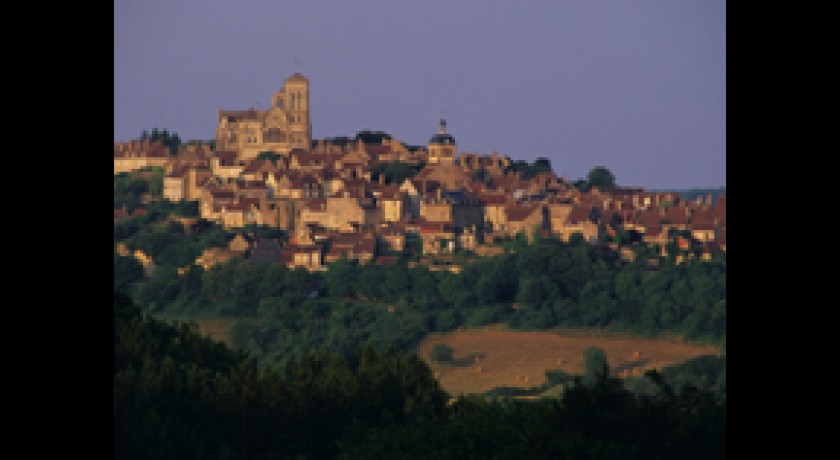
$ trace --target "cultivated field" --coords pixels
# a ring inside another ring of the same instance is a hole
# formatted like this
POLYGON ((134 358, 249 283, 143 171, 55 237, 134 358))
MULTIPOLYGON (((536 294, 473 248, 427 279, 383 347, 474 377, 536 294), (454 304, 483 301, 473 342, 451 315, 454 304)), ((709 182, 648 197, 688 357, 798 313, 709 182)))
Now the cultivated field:
POLYGON ((506 330, 501 328, 485 328, 429 335, 418 348, 417 352, 430 366, 446 391, 453 396, 470 393, 483 393, 496 387, 505 386, 527 388, 545 384, 545 370, 562 370, 570 374, 580 374, 584 373, 583 352, 587 347, 596 346, 604 349, 612 373, 619 376, 642 375, 645 370, 681 363, 691 358, 703 355, 722 355, 722 350, 716 347, 688 344, 672 339, 651 339, 598 336, 556 332, 530 332, 506 330), (429 355, 434 345, 440 342, 453 348, 453 364, 442 364, 431 361, 429 355))
POLYGON ((218 341, 223 342, 230 345, 230 337, 229 333, 232 326, 236 321, 236 319, 228 318, 214 318, 212 319, 202 319, 194 320, 197 324, 199 333, 212 339, 218 341))

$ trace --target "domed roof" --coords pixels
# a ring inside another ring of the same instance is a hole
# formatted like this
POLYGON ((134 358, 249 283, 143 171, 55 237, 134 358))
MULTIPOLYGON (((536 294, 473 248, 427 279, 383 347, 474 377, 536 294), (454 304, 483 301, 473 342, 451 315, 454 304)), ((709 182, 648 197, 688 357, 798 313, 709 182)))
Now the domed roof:
POLYGON ((439 132, 431 137, 428 144, 456 144, 454 137, 447 133, 446 132, 446 121, 441 118, 439 132))
POLYGON ((432 136, 429 141, 429 144, 456 144, 454 137, 447 133, 441 134, 440 133, 432 136))

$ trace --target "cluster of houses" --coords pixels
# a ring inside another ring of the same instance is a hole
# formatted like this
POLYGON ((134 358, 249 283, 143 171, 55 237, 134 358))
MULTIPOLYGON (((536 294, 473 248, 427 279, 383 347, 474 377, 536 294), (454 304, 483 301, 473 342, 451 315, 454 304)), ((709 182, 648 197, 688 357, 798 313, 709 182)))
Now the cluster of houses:
MULTIPOLYGON (((272 110, 263 113, 220 111, 219 131, 226 140, 214 148, 207 144, 185 145, 175 156, 162 143, 145 140, 114 144, 114 174, 155 166, 165 169, 163 193, 166 200, 198 200, 201 219, 216 222, 229 229, 254 224, 282 229, 290 236, 287 242, 257 240, 241 234, 229 246, 204 253, 197 263, 207 266, 238 256, 282 261, 288 266, 323 271, 328 263, 344 258, 364 263, 387 263, 394 260, 390 254, 402 252, 410 241, 418 242, 423 254, 450 254, 469 249, 479 255, 494 253, 494 242, 524 234, 527 238, 553 236, 566 241, 576 232, 592 243, 607 235, 630 234, 642 244, 666 246, 669 242, 706 258, 726 248, 725 195, 712 202, 711 195, 687 203, 676 193, 647 192, 638 187, 583 191, 548 171, 527 178, 513 170, 508 156, 460 152, 444 121, 425 147, 410 147, 388 136, 369 144, 360 138, 352 141, 310 140, 301 148, 296 132, 308 135, 308 86, 296 87, 307 82, 294 75, 285 89, 275 95, 272 110), (380 167, 397 161, 423 169, 398 183, 388 183, 380 167), (260 119, 276 121, 260 134, 260 119), (298 120, 306 127, 295 127, 298 120), (279 135, 288 129, 288 137, 279 135)), ((628 248, 623 248, 625 257, 634 257, 628 248)))
POLYGON ((582 191, 552 173, 539 173, 525 180, 520 173, 507 170, 511 163, 507 156, 464 153, 456 156, 454 139, 446 133, 442 122, 441 132, 431 138, 428 147, 412 150, 394 139, 383 139, 381 143, 365 144, 361 139, 341 145, 325 141, 315 142, 310 150, 294 149, 287 155, 266 155, 242 160, 235 151, 214 150, 206 144, 187 145, 176 155, 170 155, 166 146, 146 140, 115 145, 115 173, 154 165, 165 169, 163 197, 172 201, 198 200, 201 219, 216 222, 229 229, 254 224, 284 229, 291 237, 283 244, 255 240, 240 234, 228 248, 209 251, 196 262, 206 267, 238 255, 249 255, 282 261, 288 266, 322 271, 328 263, 344 258, 364 263, 389 261, 388 253, 403 251, 409 239, 419 240, 424 254, 440 254, 468 250, 485 254, 490 243, 522 233, 529 238, 554 236, 566 241, 577 232, 590 243, 622 231, 649 245, 675 242, 683 249, 700 248, 704 256, 725 250, 726 228, 725 195, 712 202, 710 195, 687 203, 676 193, 660 193, 624 188, 582 191), (385 174, 373 175, 375 166, 392 161, 424 166, 419 172, 399 183, 386 183, 385 174), (128 158, 134 162, 126 169, 128 158))

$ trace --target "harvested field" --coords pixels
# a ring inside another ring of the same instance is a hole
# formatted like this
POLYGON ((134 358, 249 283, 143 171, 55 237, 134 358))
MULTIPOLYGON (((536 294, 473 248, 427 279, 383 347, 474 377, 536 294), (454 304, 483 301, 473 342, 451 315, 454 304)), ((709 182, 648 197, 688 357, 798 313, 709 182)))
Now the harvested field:
POLYGON ((604 349, 612 373, 617 376, 640 376, 647 370, 677 364, 701 355, 723 355, 719 347, 690 344, 674 339, 653 339, 607 336, 601 337, 578 333, 513 331, 496 328, 487 328, 429 335, 418 348, 417 353, 428 363, 446 391, 453 396, 470 393, 482 393, 501 386, 528 388, 545 384, 545 370, 562 370, 570 374, 580 374, 584 373, 583 352, 587 347, 596 346, 604 349), (453 363, 436 363, 428 358, 433 345, 443 343, 453 348, 453 363))
POLYGON ((232 318, 220 318, 216 319, 201 319, 193 320, 198 326, 198 332, 203 335, 217 341, 223 342, 230 345, 230 337, 229 333, 232 326, 238 319, 232 318))

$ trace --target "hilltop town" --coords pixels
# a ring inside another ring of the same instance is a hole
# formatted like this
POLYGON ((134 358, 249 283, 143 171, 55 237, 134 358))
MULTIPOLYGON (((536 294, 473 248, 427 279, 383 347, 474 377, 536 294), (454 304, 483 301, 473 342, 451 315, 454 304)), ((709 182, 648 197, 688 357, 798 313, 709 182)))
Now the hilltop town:
MULTIPOLYGON (((515 169, 514 160, 497 152, 482 154, 458 151, 456 140, 442 119, 425 146, 409 146, 387 135, 341 139, 312 140, 309 104, 309 83, 306 77, 296 72, 272 96, 269 110, 219 110, 215 143, 190 143, 175 152, 162 142, 145 139, 114 143, 114 175, 154 167, 164 169, 163 197, 171 201, 198 201, 199 217, 186 225, 198 225, 202 220, 215 222, 230 230, 251 224, 281 229, 289 235, 288 241, 263 241, 246 234, 237 236, 227 248, 208 249, 196 262, 207 267, 234 257, 256 254, 312 271, 326 270, 327 264, 344 258, 362 263, 388 264, 413 241, 418 244, 424 256, 437 257, 461 253, 490 256, 503 250, 497 243, 513 238, 555 237, 567 241, 578 233, 586 242, 605 242, 628 258, 634 258, 634 246, 665 247, 673 244, 685 253, 679 257, 711 258, 715 253, 726 251, 726 222, 725 195, 713 201, 710 195, 685 202, 678 193, 649 192, 641 188, 616 187, 583 189, 552 172, 524 173, 515 169), (388 180, 387 166, 402 163, 414 174, 399 181, 388 180)), ((124 217, 125 210, 115 209, 115 221, 124 217)))

